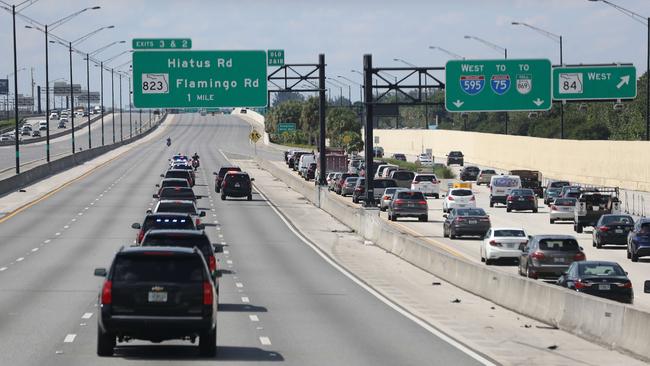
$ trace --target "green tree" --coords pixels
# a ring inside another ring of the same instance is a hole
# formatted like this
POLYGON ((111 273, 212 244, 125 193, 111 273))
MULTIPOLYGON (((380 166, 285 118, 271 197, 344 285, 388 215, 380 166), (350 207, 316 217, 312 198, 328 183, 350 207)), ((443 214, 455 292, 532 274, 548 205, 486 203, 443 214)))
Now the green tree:
POLYGON ((316 142, 318 138, 319 128, 319 99, 315 97, 310 97, 307 101, 303 103, 300 116, 300 122, 299 126, 302 131, 307 137, 309 144, 312 144, 312 141, 316 142))

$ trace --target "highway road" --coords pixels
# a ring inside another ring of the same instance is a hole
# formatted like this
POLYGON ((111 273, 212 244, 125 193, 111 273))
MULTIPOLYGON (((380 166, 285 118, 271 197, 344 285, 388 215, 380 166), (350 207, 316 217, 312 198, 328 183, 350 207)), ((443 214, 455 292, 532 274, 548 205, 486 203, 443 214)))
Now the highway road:
MULTIPOLYGON (((592 228, 586 228, 582 234, 575 233, 571 222, 558 222, 554 224, 549 224, 549 207, 545 205, 540 198, 538 214, 527 211, 506 213, 505 206, 489 207, 489 189, 484 186, 478 186, 474 184, 472 188, 475 194, 477 207, 483 208, 490 216, 492 227, 507 227, 524 228, 529 235, 544 234, 561 234, 574 235, 583 249, 588 260, 602 260, 618 262, 627 271, 635 292, 635 306, 645 310, 650 310, 650 294, 643 294, 643 282, 650 279, 650 259, 641 257, 636 264, 626 258, 625 246, 604 246, 601 250, 592 246, 592 228)), ((429 221, 425 223, 419 222, 415 219, 401 218, 396 222, 388 221, 386 213, 382 211, 381 216, 391 224, 406 232, 423 238, 433 245, 441 248, 452 254, 480 263, 480 247, 482 240, 478 238, 466 237, 455 239, 444 238, 442 229, 444 220, 442 209, 442 199, 436 199, 428 198, 429 221)), ((517 263, 513 261, 500 261, 493 266, 495 269, 514 274, 518 273, 517 263)), ((345 198, 338 196, 338 198, 354 206, 349 197, 345 198)), ((458 177, 460 168, 452 165, 452 169, 458 177)), ((446 193, 446 187, 441 187, 441 193, 446 193)))
MULTIPOLYGON (((44 160, 46 156, 46 141, 33 143, 20 146, 21 165, 26 164, 32 165, 35 160, 44 160)), ((71 133, 51 140, 50 148, 52 159, 71 154, 71 133)), ((0 146, 0 173, 10 170, 15 167, 15 148, 13 144, 6 146, 0 146)), ((120 141, 120 132, 121 130, 124 138, 129 138, 129 113, 117 114, 115 120, 115 133, 116 141, 120 141), (120 129, 120 115, 123 123, 122 129, 120 129)), ((86 127, 75 132, 75 143, 77 151, 88 149, 88 129, 86 127)), ((113 126, 112 115, 105 115, 104 120, 104 140, 105 144, 109 144, 113 142, 113 126)), ((91 138, 93 147, 101 146, 101 138, 102 132, 100 120, 91 123, 91 138)), ((135 134, 140 121, 138 112, 132 114, 133 133, 135 134)), ((59 120, 50 120, 51 133, 61 131, 56 129, 59 120)), ((143 129, 148 121, 148 114, 142 113, 143 129)), ((88 117, 76 117, 75 124, 85 122, 88 117)), ((68 123, 68 130, 72 125, 68 123)), ((34 122, 37 128, 38 123, 34 122)))
MULTIPOLYGON (((384 304, 324 261, 289 229, 262 197, 256 194, 252 202, 233 200, 221 201, 213 190, 213 171, 227 162, 219 150, 230 156, 251 154, 254 148, 246 142, 250 127, 234 116, 201 116, 177 115, 165 133, 173 139, 172 147, 167 149, 162 139, 143 144, 14 216, 0 221, 0 350, 4 365, 152 365, 167 361, 171 364, 258 363, 273 361, 296 365, 474 365, 478 362, 384 304), (199 153, 202 164, 198 176, 197 194, 209 196, 198 203, 207 211, 208 234, 214 242, 225 244, 228 258, 220 257, 221 265, 226 271, 220 285, 218 352, 215 360, 197 359, 197 350, 186 342, 166 342, 158 345, 142 342, 118 344, 116 357, 99 359, 95 353, 97 309, 95 305, 101 279, 92 276, 94 268, 108 266, 116 249, 133 242, 136 232, 130 228, 131 223, 140 222, 146 209, 153 204, 151 194, 167 164, 167 157, 176 152, 199 153)), ((257 153, 268 159, 280 159, 280 153, 259 148, 257 153)))

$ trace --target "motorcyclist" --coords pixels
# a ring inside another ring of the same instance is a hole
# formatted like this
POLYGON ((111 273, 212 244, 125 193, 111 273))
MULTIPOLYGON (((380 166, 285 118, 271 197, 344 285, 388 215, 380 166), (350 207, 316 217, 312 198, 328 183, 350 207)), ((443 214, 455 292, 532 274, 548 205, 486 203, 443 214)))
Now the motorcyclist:
POLYGON ((166 142, 167 146, 170 146, 171 144, 171 139, 172 138, 168 137, 166 142))
POLYGON ((195 171, 196 171, 200 164, 199 159, 199 155, 195 152, 192 158, 191 164, 195 171))

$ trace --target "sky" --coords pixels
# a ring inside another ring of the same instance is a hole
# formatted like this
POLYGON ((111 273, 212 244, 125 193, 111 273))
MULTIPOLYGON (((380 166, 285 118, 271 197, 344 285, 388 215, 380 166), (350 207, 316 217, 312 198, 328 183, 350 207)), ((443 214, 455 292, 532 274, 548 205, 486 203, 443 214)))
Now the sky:
MULTIPOLYGON (((264 0, 39 0, 21 12, 42 23, 50 23, 85 7, 102 6, 100 10, 89 10, 52 32, 67 40, 75 39, 102 26, 114 25, 80 44, 78 48, 90 52, 117 40, 126 40, 125 44, 115 45, 96 56, 103 60, 130 48, 132 38, 191 38, 195 50, 285 49, 285 63, 317 63, 319 53, 325 54, 327 76, 334 78, 340 75, 361 83, 361 75, 353 73, 353 69, 362 70, 363 54, 372 54, 374 67, 399 67, 404 65, 393 60, 399 58, 419 66, 443 66, 450 56, 429 46, 441 47, 470 59, 498 59, 503 54, 473 39, 464 39, 465 34, 478 37, 508 49, 508 58, 548 58, 555 64, 559 64, 559 43, 525 27, 511 25, 512 21, 523 22, 563 36, 563 58, 565 64, 634 63, 638 76, 645 72, 648 44, 647 27, 604 3, 584 0, 264 0)), ((42 33, 24 27, 27 23, 18 18, 16 24, 17 34, 18 68, 27 68, 19 73, 19 94, 30 95, 31 69, 36 85, 44 85, 44 37, 42 33)), ((0 9, 0 79, 13 71, 12 16, 0 9)), ((50 80, 69 78, 68 53, 62 46, 50 44, 50 80)), ((650 0, 609 0, 644 16, 650 16, 650 0)), ((86 86, 86 64, 80 55, 73 56, 73 82, 86 86)), ((91 65, 90 90, 99 90, 99 69, 91 65)), ((352 85, 352 100, 359 99, 359 86, 339 78, 344 83, 352 85)), ((110 95, 110 76, 104 74, 105 95, 110 95)), ((129 61, 127 54, 114 61, 113 66, 129 61)), ((123 94, 126 101, 128 90, 125 78, 123 82, 123 94)), ((20 0, 1 0, 9 4, 17 4, 20 0)), ((13 90, 12 76, 9 88, 13 90)))

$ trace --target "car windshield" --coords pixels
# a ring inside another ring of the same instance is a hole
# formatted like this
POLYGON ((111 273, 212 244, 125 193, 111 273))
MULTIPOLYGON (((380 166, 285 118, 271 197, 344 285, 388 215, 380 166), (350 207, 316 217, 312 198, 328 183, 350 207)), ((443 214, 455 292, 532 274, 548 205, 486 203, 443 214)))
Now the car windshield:
POLYGON ((351 162, 351 166, 357 168, 358 168, 361 162, 360 160, 352 160, 351 162))
POLYGON ((398 189, 394 187, 390 187, 392 188, 386 188, 384 192, 385 195, 391 195, 398 189))
POLYGON ((427 181, 428 182, 435 182, 437 181, 437 177, 434 175, 417 175, 414 179, 414 181, 419 182, 427 181))
POLYGON ((579 245, 575 239, 541 239, 539 242, 539 247, 541 250, 558 251, 579 251, 579 245))
POLYGON ((221 177, 223 177, 227 172, 232 171, 240 171, 242 170, 238 167, 221 167, 219 173, 217 174, 221 177))
POLYGON ((210 250, 211 246, 209 239, 205 236, 175 234, 167 233, 160 233, 162 234, 146 235, 143 240, 142 246, 169 246, 190 248, 197 247, 203 254, 207 260, 208 256, 212 254, 210 250))
POLYGON ((632 225, 634 222, 632 218, 632 217, 624 215, 615 215, 617 216, 611 215, 607 215, 602 217, 602 224, 605 225, 632 225))
POLYGON ((391 179, 383 179, 381 180, 374 180, 373 183, 373 188, 381 188, 396 187, 397 185, 395 181, 391 179))
POLYGON ((167 282, 175 283, 180 282, 202 282, 204 279, 204 267, 197 256, 151 255, 143 255, 141 256, 118 256, 115 262, 112 281, 117 282, 158 282, 162 283, 167 282))
POLYGON ((575 206, 577 201, 575 198, 559 198, 555 200, 553 204, 556 206, 575 206))
POLYGON ((463 189, 455 189, 451 191, 449 195, 454 196, 469 196, 473 195, 472 191, 471 190, 463 189))
POLYGON ((346 179, 346 184, 352 185, 357 183, 355 182, 360 178, 356 177, 349 177, 347 178, 346 179))
POLYGON ((392 179, 405 180, 412 180, 415 174, 413 172, 403 171, 394 171, 391 177, 392 179))
POLYGON ((449 156, 454 157, 460 157, 462 156, 462 152, 457 151, 453 151, 449 153, 449 156))
POLYGON ((483 170, 482 169, 481 174, 495 174, 497 173, 493 170, 489 169, 485 170, 483 170))
POLYGON ((142 229, 145 232, 151 229, 194 229, 194 225, 192 220, 185 217, 163 217, 165 218, 151 216, 146 218, 142 229))
POLYGON ((425 198, 421 192, 405 191, 398 191, 397 193, 397 197, 398 199, 417 200, 424 200, 425 198))
POLYGON ((531 190, 523 189, 519 190, 513 190, 511 194, 514 196, 533 196, 534 194, 535 193, 531 190))
POLYGON ((641 225, 640 232, 642 234, 650 234, 650 222, 646 222, 648 223, 644 223, 641 225))
POLYGON ((580 275, 585 276, 626 276, 625 272, 620 266, 615 264, 599 263, 583 263, 578 266, 580 275))
POLYGON ((164 180, 162 183, 162 187, 185 187, 189 188, 189 184, 188 184, 187 180, 164 180))
POLYGON ((249 179, 248 175, 242 174, 231 174, 226 176, 226 179, 228 183, 234 182, 235 183, 245 183, 249 182, 250 178, 249 179))
POLYGON ((556 181, 550 183, 550 188, 559 188, 570 185, 571 184, 567 181, 556 181))
POLYGON ((522 230, 510 229, 495 229, 494 232, 494 236, 497 237, 526 237, 526 233, 522 230))
POLYGON ((484 210, 479 208, 477 209, 456 209, 456 216, 486 216, 486 214, 484 210))
POLYGON ((158 206, 156 212, 174 212, 183 213, 196 214, 195 206, 189 203, 164 202, 161 202, 158 206))
POLYGON ((170 170, 165 174, 165 178, 186 178, 189 176, 189 172, 184 170, 170 170))
POLYGON ((472 166, 468 166, 463 169, 469 172, 478 172, 480 168, 472 166))

